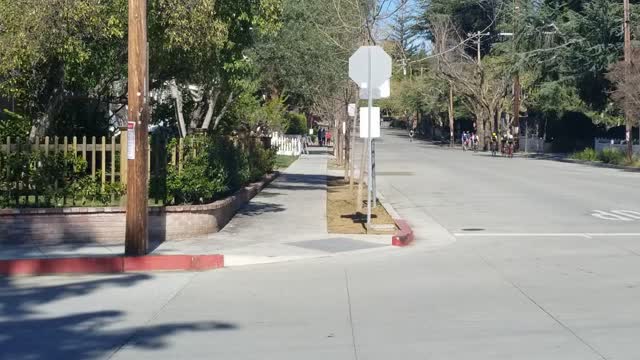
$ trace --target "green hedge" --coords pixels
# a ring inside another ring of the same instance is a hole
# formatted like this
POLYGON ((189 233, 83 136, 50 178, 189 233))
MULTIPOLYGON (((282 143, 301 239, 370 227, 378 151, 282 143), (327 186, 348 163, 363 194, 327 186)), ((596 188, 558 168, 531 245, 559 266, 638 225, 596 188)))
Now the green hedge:
MULTIPOLYGON (((184 139, 184 149, 178 152, 176 164, 171 165, 173 151, 177 148, 177 140, 173 140, 167 145, 165 163, 151 173, 149 192, 150 199, 162 200, 163 204, 200 204, 215 201, 239 189, 248 183, 259 179, 274 170, 276 159, 276 149, 267 149, 259 139, 251 138, 244 140, 198 135, 184 139)), ((0 207, 44 207, 89 206, 118 204, 126 189, 121 183, 112 183, 101 184, 101 174, 97 173, 95 177, 91 176, 86 162, 82 157, 71 154, 57 153, 46 155, 42 152, 4 154, 0 151, 0 207)))
POLYGON ((58 207, 70 205, 109 204, 113 198, 118 199, 124 194, 124 188, 120 183, 100 185, 101 174, 99 173, 94 177, 87 174, 88 170, 87 162, 82 158, 68 154, 58 153, 46 155, 42 152, 33 152, 31 153, 14 153, 8 154, 0 153, 0 182, 0 207, 58 207))
POLYGON ((615 165, 632 166, 636 166, 640 161, 637 156, 634 156, 634 160, 630 162, 626 154, 620 150, 608 148, 601 151, 597 153, 594 149, 588 148, 582 151, 578 152, 571 155, 572 159, 587 161, 598 162, 615 165))
MULTIPOLYGON (((166 198, 170 204, 200 204, 212 202, 227 195, 252 181, 256 181, 274 169, 276 157, 276 149, 265 149, 261 142, 254 139, 244 142, 235 142, 229 138, 197 136, 185 139, 184 157, 182 161, 182 169, 176 166, 169 166, 166 184, 166 198)), ((175 142, 168 144, 170 148, 175 146, 175 142)))

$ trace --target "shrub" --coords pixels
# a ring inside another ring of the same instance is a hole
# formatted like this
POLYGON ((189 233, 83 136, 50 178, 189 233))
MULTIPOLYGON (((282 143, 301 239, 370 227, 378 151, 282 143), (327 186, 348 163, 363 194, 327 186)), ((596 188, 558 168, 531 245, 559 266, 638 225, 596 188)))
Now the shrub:
POLYGON ((304 135, 308 133, 307 120, 305 115, 297 113, 289 112, 291 113, 286 113, 285 117, 287 129, 285 134, 296 135, 304 135))
POLYGON ((263 176, 268 173, 272 172, 276 164, 277 150, 273 148, 266 149, 262 146, 259 145, 250 147, 249 160, 250 177, 250 181, 254 181, 259 180, 263 176))
POLYGON ((219 157, 219 153, 217 147, 214 142, 206 138, 199 137, 196 142, 186 141, 182 154, 183 158, 181 159, 182 167, 181 171, 175 167, 169 167, 167 177, 167 192, 173 203, 178 204, 185 204, 204 203, 215 199, 217 195, 224 193, 230 189, 227 187, 228 177, 228 173, 222 164, 223 160, 219 157))
POLYGON ((0 138, 4 139, 8 136, 16 138, 28 136, 31 129, 31 121, 27 118, 19 114, 10 111, 6 109, 0 111, 6 116, 6 120, 0 120, 0 138))
MULTIPOLYGON (((272 171, 275 165, 276 149, 265 149, 261 142, 253 138, 242 144, 223 137, 200 137, 194 138, 186 138, 185 144, 182 161, 182 171, 175 167, 169 167, 167 179, 167 195, 170 201, 175 204, 200 204, 214 201, 223 196, 238 189, 250 181, 258 180, 264 175, 272 171)), ((175 142, 168 145, 175 146, 175 142)))
POLYGON ((87 175, 87 162, 83 159, 72 154, 57 153, 46 155, 42 152, 32 153, 14 153, 0 156, 0 161, 8 170, 0 173, 0 206, 4 207, 13 206, 28 206, 51 207, 64 206, 67 200, 75 205, 77 201, 85 206, 89 202, 96 202, 106 205, 110 203, 112 198, 118 198, 124 194, 124 186, 120 184, 107 184, 103 187, 99 180, 101 177, 99 173, 94 177, 87 175), (31 204, 27 199, 26 204, 18 204, 21 196, 32 196, 36 194, 40 197, 38 203, 31 204))
POLYGON ((571 156, 572 159, 587 161, 598 161, 598 154, 595 150, 591 148, 588 148, 584 150, 573 154, 571 156))
POLYGON ((604 163, 611 164, 621 164, 625 161, 626 155, 622 152, 618 150, 614 149, 605 149, 598 154, 598 159, 604 163))

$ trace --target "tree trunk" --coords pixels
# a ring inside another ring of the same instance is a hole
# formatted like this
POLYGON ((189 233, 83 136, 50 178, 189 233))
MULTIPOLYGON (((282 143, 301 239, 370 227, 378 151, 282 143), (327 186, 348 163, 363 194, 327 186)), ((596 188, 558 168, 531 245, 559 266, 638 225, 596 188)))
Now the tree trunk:
MULTIPOLYGON (((214 122, 213 129, 214 130, 218 127, 219 123, 231 104, 232 104, 234 100, 234 96, 233 92, 231 92, 225 104, 218 115, 216 117, 214 122)), ((204 121, 202 128, 204 129, 208 129, 210 125, 211 119, 212 118, 209 118, 204 121)))
POLYGON ((448 114, 449 118, 450 136, 450 146, 454 148, 455 142, 455 138, 454 117, 454 113, 453 92, 453 87, 450 83, 449 91, 449 95, 448 114))
POLYGON ((170 82, 170 87, 172 96, 175 100, 176 104, 176 113, 179 125, 180 135, 183 139, 187 134, 187 130, 186 125, 184 119, 183 110, 183 106, 182 97, 177 85, 175 79, 170 82))
POLYGON ((632 129, 632 125, 629 121, 626 126, 627 147, 627 154, 629 161, 633 161, 633 140, 632 129))
POLYGON ((359 179, 358 183, 356 211, 360 211, 363 207, 363 197, 362 195, 364 183, 364 177, 366 172, 365 169, 368 169, 367 162, 368 141, 363 142, 363 148, 359 172, 359 179))
POLYGON ((345 118, 345 128, 346 132, 344 136, 344 140, 345 144, 344 149, 344 165, 345 171, 344 178, 345 182, 350 181, 350 177, 353 175, 350 172, 350 156, 351 156, 350 152, 351 142, 350 138, 351 130, 349 124, 349 118, 348 114, 345 118))
POLYGON ((479 141, 479 149, 484 149, 485 141, 485 130, 486 118, 484 118, 483 114, 479 114, 481 116, 477 117, 476 126, 476 130, 479 141))

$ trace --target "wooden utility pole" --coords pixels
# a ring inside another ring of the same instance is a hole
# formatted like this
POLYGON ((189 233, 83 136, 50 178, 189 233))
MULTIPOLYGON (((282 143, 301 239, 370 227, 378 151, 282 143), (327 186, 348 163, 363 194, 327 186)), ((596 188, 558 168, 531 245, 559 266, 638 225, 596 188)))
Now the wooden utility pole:
POLYGON ((129 31, 128 40, 128 119, 129 123, 128 138, 120 141, 128 141, 128 170, 125 254, 129 256, 141 256, 146 255, 148 246, 148 180, 147 175, 148 153, 148 127, 149 107, 147 102, 148 96, 147 11, 146 0, 128 0, 129 9, 128 27, 129 31))
MULTIPOLYGON (((513 122, 514 126, 513 133, 514 139, 516 146, 516 150, 519 146, 519 135, 521 99, 521 86, 519 74, 517 70, 516 70, 513 77, 513 91, 514 95, 513 108, 513 122)), ((520 7, 520 0, 514 0, 514 32, 513 36, 514 46, 514 56, 518 50, 517 45, 518 19, 520 7)))
MULTIPOLYGON (((632 53, 631 42, 630 23, 630 5, 629 0, 623 0, 624 6, 624 21, 623 25, 624 29, 624 54, 625 72, 627 75, 630 70, 632 53)), ((626 136, 627 142, 627 154, 630 160, 633 158, 633 142, 632 129, 633 131, 632 117, 627 109, 625 109, 626 136)))

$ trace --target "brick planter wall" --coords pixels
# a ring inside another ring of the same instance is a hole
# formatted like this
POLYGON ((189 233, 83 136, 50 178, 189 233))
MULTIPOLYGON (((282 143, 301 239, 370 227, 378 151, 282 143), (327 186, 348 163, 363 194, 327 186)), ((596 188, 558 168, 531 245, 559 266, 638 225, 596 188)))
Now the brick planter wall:
MULTIPOLYGON (((125 209, 118 207, 105 207, 103 208, 66 208, 44 209, 0 209, 0 244, 41 244, 45 245, 83 243, 119 244, 124 242, 125 232, 125 209)), ((275 173, 265 176, 261 182, 248 185, 229 197, 206 205, 194 205, 155 207, 149 208, 149 227, 150 241, 180 240, 217 232, 225 226, 242 206, 248 202, 279 174, 275 173)))

